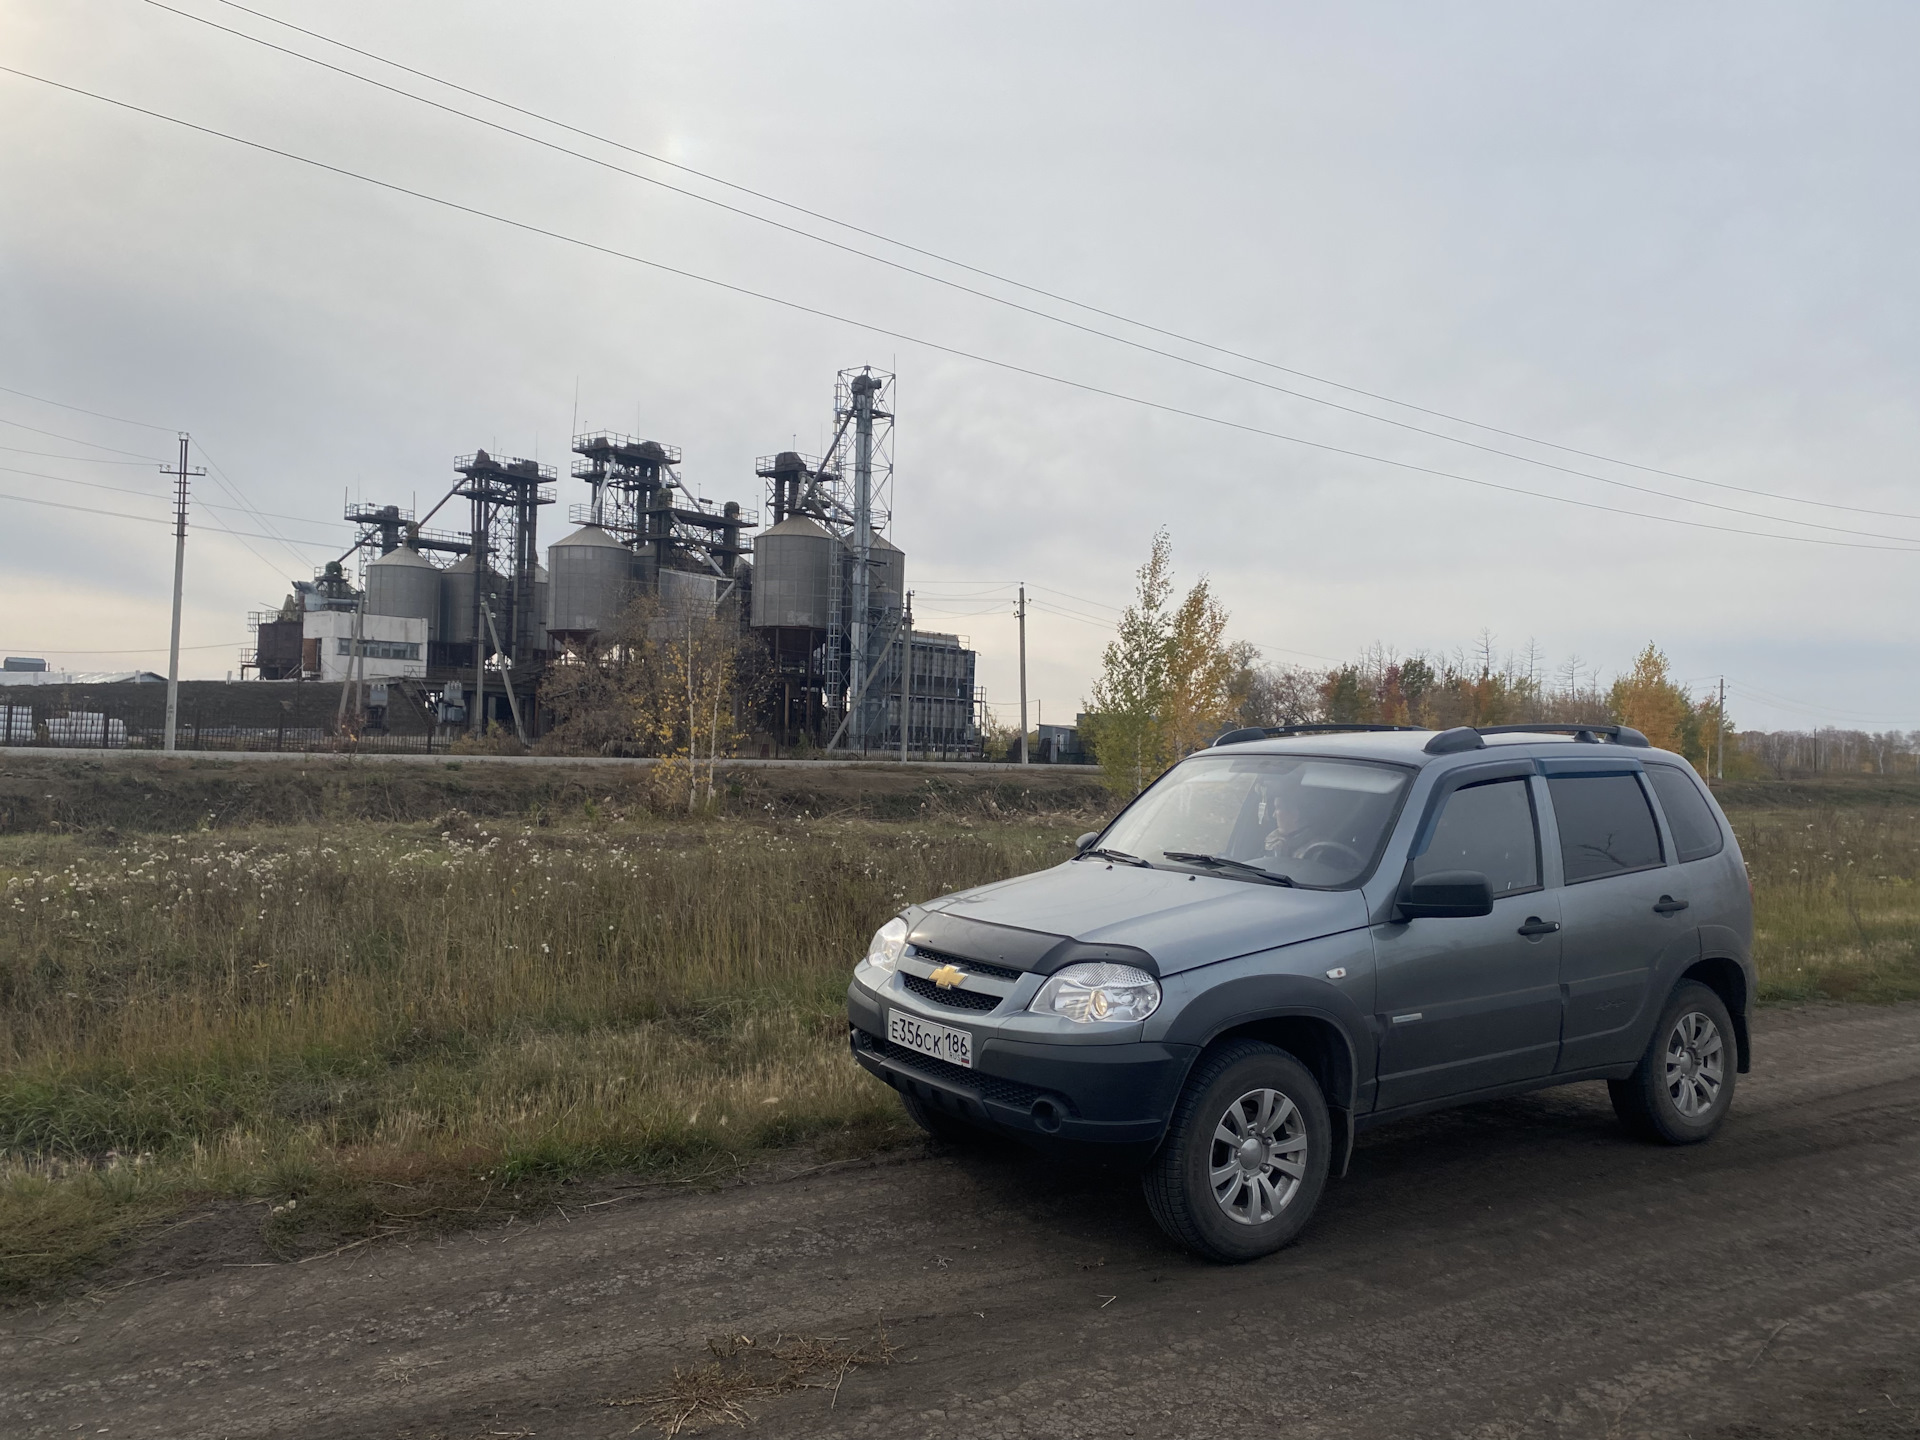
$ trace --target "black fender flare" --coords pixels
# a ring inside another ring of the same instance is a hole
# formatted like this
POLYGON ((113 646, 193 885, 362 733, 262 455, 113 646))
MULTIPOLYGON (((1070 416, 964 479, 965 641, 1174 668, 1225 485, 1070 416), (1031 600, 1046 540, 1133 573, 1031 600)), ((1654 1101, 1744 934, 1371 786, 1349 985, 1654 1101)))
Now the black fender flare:
POLYGON ((1325 1096, 1335 1132, 1331 1175, 1344 1176, 1352 1151, 1356 1115, 1365 1086, 1377 1066, 1377 1041, 1368 1015, 1336 984, 1305 975, 1255 974, 1224 981, 1191 997, 1174 1019, 1165 1037, 1166 1043, 1192 1046, 1188 1073, 1208 1046, 1232 1031, 1259 1028, 1263 1021, 1307 1020, 1331 1028, 1341 1039, 1346 1052, 1344 1074, 1331 1067, 1323 1079, 1334 1082, 1325 1096))

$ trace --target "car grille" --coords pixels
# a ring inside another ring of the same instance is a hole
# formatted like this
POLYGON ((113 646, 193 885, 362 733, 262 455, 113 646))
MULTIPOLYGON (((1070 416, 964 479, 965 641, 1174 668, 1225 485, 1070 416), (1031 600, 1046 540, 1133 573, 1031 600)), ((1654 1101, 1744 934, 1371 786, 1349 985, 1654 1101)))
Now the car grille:
POLYGON ((862 1047, 901 1067, 919 1072, 953 1087, 1005 1105, 1027 1109, 1046 1092, 1031 1086, 990 1076, 909 1050, 878 1037, 860 1032, 862 1047))
POLYGON ((1020 980, 1025 972, 914 945, 913 950, 916 955, 935 964, 951 964, 970 973, 1010 982, 1020 980))
POLYGON ((904 986, 912 993, 924 1000, 943 1007, 981 1012, 990 1011, 998 1007, 1003 997, 982 992, 959 989, 942 989, 932 982, 918 976, 902 974, 900 978, 904 986))

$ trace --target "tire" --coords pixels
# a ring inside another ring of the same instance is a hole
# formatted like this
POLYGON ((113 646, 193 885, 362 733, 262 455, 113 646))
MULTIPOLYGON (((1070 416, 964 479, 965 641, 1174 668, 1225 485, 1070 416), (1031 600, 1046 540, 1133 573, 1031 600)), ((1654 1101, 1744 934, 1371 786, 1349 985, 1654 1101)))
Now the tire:
POLYGON ((1676 987, 1662 1013, 1637 1069, 1627 1078, 1608 1082, 1610 1096, 1618 1118, 1631 1130, 1646 1139, 1670 1145, 1694 1144, 1707 1140, 1721 1127, 1732 1104, 1737 1074, 1737 1041, 1730 1016, 1720 996, 1703 984, 1687 980, 1676 987))
POLYGON ((944 1143, 958 1145, 972 1145, 981 1143, 989 1138, 983 1131, 971 1124, 926 1103, 909 1093, 902 1091, 899 1096, 909 1116, 930 1138, 944 1143))
POLYGON ((1289 1053, 1259 1041, 1233 1041, 1202 1057, 1180 1096, 1164 1142, 1143 1175, 1143 1190, 1152 1215, 1170 1237, 1197 1255, 1219 1263, 1241 1263, 1271 1253, 1294 1241, 1311 1216, 1325 1186, 1331 1155, 1331 1126, 1321 1088, 1306 1068, 1289 1053), (1245 1135, 1242 1146, 1267 1145, 1264 1155, 1249 1147, 1237 1154, 1226 1146, 1229 1134, 1245 1135))

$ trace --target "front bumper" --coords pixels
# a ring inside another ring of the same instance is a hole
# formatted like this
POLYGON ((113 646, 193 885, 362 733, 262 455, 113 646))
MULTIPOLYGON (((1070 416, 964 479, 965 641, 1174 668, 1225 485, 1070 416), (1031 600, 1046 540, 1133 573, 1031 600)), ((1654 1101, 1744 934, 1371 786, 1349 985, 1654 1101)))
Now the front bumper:
POLYGON ((931 1106, 1049 1152, 1111 1161, 1147 1158, 1158 1145, 1196 1047, 1149 1042, 1101 1044, 1054 1044, 994 1035, 991 1023, 941 1015, 941 1023, 961 1025, 974 1034, 975 1066, 966 1069, 887 1042, 884 1003, 856 982, 848 991, 849 1039, 854 1058, 877 1078, 931 1106))

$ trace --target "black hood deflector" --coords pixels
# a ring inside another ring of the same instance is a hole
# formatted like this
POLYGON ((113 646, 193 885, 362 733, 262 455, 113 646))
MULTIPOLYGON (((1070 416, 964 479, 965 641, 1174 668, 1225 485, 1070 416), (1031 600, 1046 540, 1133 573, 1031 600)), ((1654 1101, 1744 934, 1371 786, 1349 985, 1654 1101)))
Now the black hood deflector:
POLYGON ((1001 925, 946 913, 934 912, 923 915, 910 931, 907 941, 917 948, 1037 974, 1052 974, 1070 964, 1101 961, 1132 966, 1158 978, 1160 972, 1155 958, 1145 950, 1127 945, 1081 942, 1067 936, 1001 925))

